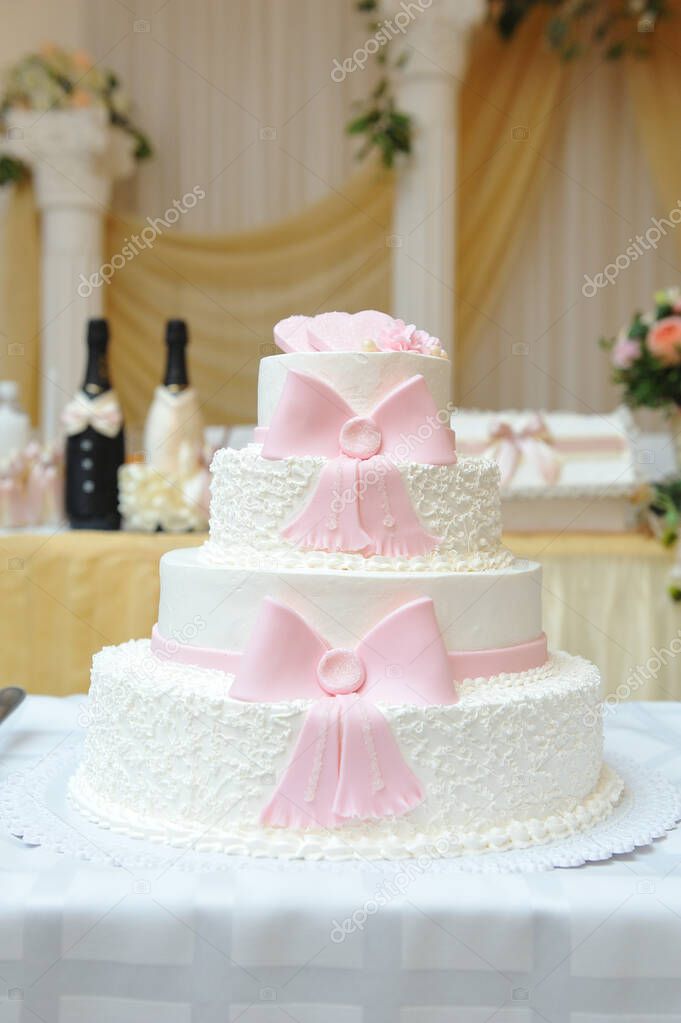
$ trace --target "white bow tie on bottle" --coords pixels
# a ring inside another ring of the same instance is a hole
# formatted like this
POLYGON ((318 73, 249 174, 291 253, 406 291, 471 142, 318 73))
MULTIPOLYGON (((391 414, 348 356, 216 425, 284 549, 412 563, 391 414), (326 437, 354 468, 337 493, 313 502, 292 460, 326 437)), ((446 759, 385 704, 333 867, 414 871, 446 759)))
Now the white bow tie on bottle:
POLYGON ((66 406, 62 414, 62 423, 68 437, 81 433, 90 426, 97 432, 107 437, 112 438, 118 434, 123 422, 121 409, 116 393, 110 390, 92 399, 82 392, 78 393, 66 406))

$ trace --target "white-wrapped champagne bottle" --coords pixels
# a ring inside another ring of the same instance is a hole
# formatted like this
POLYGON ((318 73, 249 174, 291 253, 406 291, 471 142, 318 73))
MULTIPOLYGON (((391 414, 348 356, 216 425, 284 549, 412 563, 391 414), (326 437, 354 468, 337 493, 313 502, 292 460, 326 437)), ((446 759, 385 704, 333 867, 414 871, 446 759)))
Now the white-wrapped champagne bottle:
POLYGON ((163 383, 155 389, 154 397, 147 416, 144 433, 144 450, 146 462, 163 475, 187 475, 198 463, 203 444, 203 419, 196 391, 190 384, 187 368, 186 349, 188 342, 187 324, 183 320, 171 319, 166 324, 166 367, 163 383))

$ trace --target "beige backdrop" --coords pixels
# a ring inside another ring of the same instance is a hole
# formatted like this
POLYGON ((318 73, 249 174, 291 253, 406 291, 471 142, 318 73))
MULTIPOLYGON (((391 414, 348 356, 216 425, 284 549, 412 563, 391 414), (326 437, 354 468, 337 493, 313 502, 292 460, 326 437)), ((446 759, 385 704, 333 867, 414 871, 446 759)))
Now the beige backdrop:
MULTIPOLYGON (((580 61, 568 70, 549 54, 532 24, 507 49, 494 40, 479 41, 462 96, 462 169, 458 311, 461 354, 455 386, 459 403, 481 407, 543 407, 604 411, 616 403, 606 360, 595 344, 599 334, 614 332, 636 305, 646 305, 654 288, 677 280, 679 240, 671 234, 592 299, 581 294, 584 273, 593 275, 622 253, 629 237, 643 231, 675 202, 676 133, 668 129, 678 109, 676 63, 678 26, 668 23, 655 59, 634 65, 580 61), (649 164, 651 152, 662 198, 656 199, 649 164), (636 110, 629 101, 629 81, 635 85, 636 110)), ((139 118, 154 138, 157 154, 116 197, 127 221, 112 225, 110 249, 113 253, 129 225, 128 214, 160 214, 194 185, 205 186, 206 197, 172 229, 196 250, 199 232, 219 233, 232 265, 239 265, 238 243, 248 251, 250 229, 297 228, 285 219, 350 194, 362 210, 350 145, 342 132, 354 99, 370 88, 369 72, 356 71, 338 86, 330 80, 332 61, 348 55, 363 40, 364 23, 345 0, 320 5, 312 0, 242 0, 226 5, 210 0, 196 5, 63 1, 61 20, 37 15, 46 5, 33 0, 21 6, 0 0, 3 23, 20 29, 2 36, 0 58, 12 54, 11 38, 22 50, 49 34, 59 42, 89 46, 100 61, 119 70, 136 99, 139 118)), ((269 339, 270 316, 321 307, 387 304, 388 248, 376 244, 390 217, 388 207, 354 244, 365 245, 372 273, 355 272, 363 254, 328 250, 308 284, 304 260, 298 272, 294 250, 278 246, 284 273, 274 290, 262 280, 253 251, 242 262, 255 273, 245 288, 243 273, 209 273, 210 283, 198 279, 194 297, 158 247, 144 287, 141 263, 115 278, 106 295, 120 341, 115 359, 129 417, 140 420, 162 363, 161 320, 173 313, 195 317, 193 364, 209 418, 234 422, 252 416, 253 381, 260 345, 269 339), (327 287, 321 282, 328 265, 335 266, 327 287)), ((23 285, 22 323, 6 301, 0 302, 0 374, 21 377, 27 402, 33 409, 37 384, 35 300, 31 303, 23 285), (16 344, 23 347, 24 362, 19 365, 16 344)), ((10 244, 10 297, 15 298, 22 262, 31 258, 31 219, 27 214, 10 244)), ((253 246, 267 247, 266 236, 253 236, 253 246)))

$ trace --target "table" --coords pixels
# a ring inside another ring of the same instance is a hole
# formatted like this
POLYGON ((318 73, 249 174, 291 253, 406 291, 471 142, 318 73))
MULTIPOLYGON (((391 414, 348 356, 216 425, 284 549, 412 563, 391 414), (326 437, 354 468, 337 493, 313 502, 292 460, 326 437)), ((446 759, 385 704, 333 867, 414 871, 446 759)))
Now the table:
POLYGON ((121 643, 129 639, 148 636, 157 616, 159 592, 159 561, 163 553, 177 547, 197 545, 205 540, 204 534, 173 535, 59 530, 52 532, 7 534, 0 536, 0 607, 0 684, 22 684, 32 692, 62 695, 88 691, 91 656, 103 646, 121 643))
MULTIPOLYGON (((68 532, 0 535, 0 684, 24 684, 33 692, 60 695, 87 691, 92 654, 103 646, 149 635, 158 610, 158 559, 170 548, 202 544, 205 535, 187 535, 68 532)), ((580 534, 507 534, 504 541, 518 556, 541 561, 544 567, 544 594, 545 628, 552 646, 585 656, 600 665, 609 694, 624 684, 630 696, 641 699, 681 699, 681 675, 670 644, 681 636, 681 606, 670 601, 666 589, 672 556, 651 538, 635 534, 596 535, 580 534)))
MULTIPOLYGON (((582 868, 524 875, 442 877, 424 870, 407 881, 384 906, 343 942, 333 941, 334 929, 376 894, 376 869, 371 864, 320 869, 309 864, 272 870, 257 862, 239 871, 198 875, 172 870, 161 876, 137 876, 124 869, 94 867, 0 835, 0 1021, 8 1023, 342 1023, 680 1023, 681 1014, 681 831, 676 831, 650 849, 582 868)), ((607 713, 607 744, 681 783, 681 705, 631 702, 607 713)), ((11 771, 28 770, 76 728, 82 697, 31 697, 0 731, 0 779, 11 771)))

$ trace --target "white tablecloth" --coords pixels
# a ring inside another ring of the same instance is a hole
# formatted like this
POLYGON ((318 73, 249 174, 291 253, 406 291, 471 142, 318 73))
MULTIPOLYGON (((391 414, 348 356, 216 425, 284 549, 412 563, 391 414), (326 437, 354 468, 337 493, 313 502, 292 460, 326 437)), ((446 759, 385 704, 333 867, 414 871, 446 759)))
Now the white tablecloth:
MULTIPOLYGON (((377 894, 377 874, 372 865, 267 869, 260 863, 239 871, 198 875, 175 871, 148 879, 122 869, 98 868, 0 836, 0 1023, 280 1023, 556 1023, 681 1023, 681 831, 676 831, 650 849, 583 868, 525 875, 413 875, 393 893, 381 891, 386 905, 363 920, 363 906, 377 894), (340 942, 338 926, 355 914, 356 928, 340 942)), ((681 704, 630 703, 608 712, 607 743, 613 751, 624 752, 681 784, 681 704)), ((26 771, 75 729, 81 696, 62 700, 34 696, 0 730, 0 779, 11 771, 26 771)))

